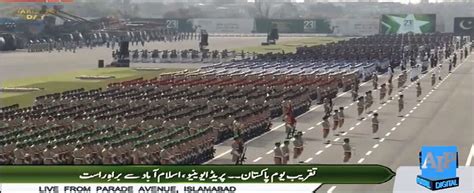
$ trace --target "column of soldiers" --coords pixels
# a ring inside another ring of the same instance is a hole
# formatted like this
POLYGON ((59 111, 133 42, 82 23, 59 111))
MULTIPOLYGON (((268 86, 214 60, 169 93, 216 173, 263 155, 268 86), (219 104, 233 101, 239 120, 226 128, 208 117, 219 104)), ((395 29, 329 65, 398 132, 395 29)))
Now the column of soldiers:
POLYGON ((145 42, 155 41, 170 42, 174 42, 188 40, 197 39, 197 33, 187 32, 177 32, 176 30, 168 29, 158 29, 156 30, 135 31, 119 32, 98 32, 96 33, 92 32, 84 37, 82 35, 72 34, 64 35, 64 38, 58 37, 52 38, 33 39, 28 42, 26 46, 28 52, 41 52, 66 51, 76 52, 77 49, 84 46, 91 49, 98 47, 105 46, 114 50, 121 40, 126 40, 130 41, 132 45, 138 45, 145 46, 145 42))
POLYGON ((274 163, 277 165, 281 165, 281 164, 285 165, 291 162, 296 163, 295 160, 299 160, 298 162, 298 163, 302 163, 304 162, 300 160, 299 159, 304 149, 304 145, 303 134, 300 130, 294 137, 293 144, 293 162, 290 159, 291 155, 290 148, 290 142, 289 140, 285 140, 283 145, 282 146, 280 142, 275 142, 275 147, 273 151, 274 155, 274 163))
MULTIPOLYGON (((192 49, 186 50, 175 50, 177 49, 169 50, 160 50, 156 49, 152 50, 144 49, 140 50, 136 49, 129 52, 133 62, 141 62, 146 63, 150 62, 155 63, 178 62, 224 62, 228 61, 232 59, 232 53, 225 49, 221 51, 215 50, 211 51, 210 53, 192 49)), ((113 59, 118 60, 119 55, 115 54, 120 50, 116 50, 112 52, 113 59)))
POLYGON ((31 40, 27 44, 27 51, 30 52, 48 52, 50 53, 55 51, 60 52, 64 50, 66 52, 70 51, 71 52, 75 53, 76 51, 79 47, 79 42, 73 41, 63 41, 60 39, 56 40, 48 39, 50 40, 45 40, 41 41, 39 40, 35 41, 31 40))

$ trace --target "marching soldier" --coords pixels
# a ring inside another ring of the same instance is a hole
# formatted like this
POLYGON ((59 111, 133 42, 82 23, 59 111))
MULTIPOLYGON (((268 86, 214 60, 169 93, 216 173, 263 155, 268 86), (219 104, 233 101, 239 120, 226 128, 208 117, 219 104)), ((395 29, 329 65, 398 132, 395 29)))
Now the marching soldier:
POLYGON ((391 97, 393 90, 393 84, 392 83, 388 83, 388 92, 389 100, 392 100, 392 95, 391 97))
MULTIPOLYGON (((339 115, 339 129, 340 129, 342 128, 344 124, 344 117, 345 119, 344 111, 344 107, 339 107, 339 113, 338 111, 339 115)), ((340 131, 340 133, 344 133, 344 131, 340 131)))
POLYGON ((232 157, 232 161, 233 163, 237 163, 238 162, 240 157, 241 157, 240 142, 241 138, 240 137, 236 137, 235 136, 234 141, 232 144, 232 152, 231 150, 232 157))
POLYGON ((322 126, 323 128, 323 143, 325 144, 329 144, 330 142, 330 140, 327 140, 327 138, 329 134, 330 128, 330 124, 328 120, 328 116, 326 114, 323 118, 322 126))
POLYGON ((388 71, 389 77, 388 81, 391 85, 393 78, 393 73, 394 75, 393 68, 392 66, 389 66, 388 71))
POLYGON ((331 113, 332 109, 332 105, 329 98, 324 98, 324 106, 325 114, 329 116, 331 113))
POLYGON ((356 88, 355 85, 352 87, 351 93, 352 95, 352 100, 355 101, 356 101, 358 97, 358 93, 356 88))
POLYGON ((436 74, 433 72, 431 76, 431 83, 432 87, 434 87, 436 83, 436 74))
POLYGON ((442 79, 442 64, 440 64, 437 68, 438 73, 437 71, 438 75, 438 80, 441 81, 442 79))
POLYGON ((372 129, 373 139, 379 139, 379 136, 378 138, 377 134, 379 127, 378 113, 374 113, 372 120, 372 129))
POLYGON ((403 96, 401 93, 399 96, 398 103, 399 109, 398 107, 399 111, 398 109, 399 113, 399 115, 397 116, 402 117, 403 117, 402 112, 404 108, 404 103, 403 96))
POLYGON ((456 67, 457 61, 457 55, 455 52, 453 55, 453 67, 456 67))
POLYGON ((275 165, 281 165, 283 160, 283 155, 282 150, 280 146, 281 146, 281 143, 280 142, 276 142, 275 144, 274 155, 274 161, 275 165))
POLYGON ((378 77, 376 73, 373 73, 372 80, 374 90, 376 90, 378 87, 378 77))
MULTIPOLYGON (((132 159, 132 163, 135 164, 147 164, 144 162, 146 162, 145 158, 146 154, 147 153, 143 152, 143 145, 140 141, 140 143, 136 144, 133 149, 131 153, 132 159)), ((164 156, 162 157, 161 158, 160 162, 163 166, 164 165, 172 163, 172 154, 170 151, 164 150, 164 151, 159 153, 164 156)), ((167 150, 171 150, 170 146, 168 146, 167 150)))
POLYGON ((417 88, 416 86, 417 93, 416 97, 417 95, 417 99, 418 103, 420 100, 421 102, 420 97, 422 93, 422 90, 420 82, 417 82, 417 88))
POLYGON ((286 140, 285 139, 283 147, 281 148, 283 155, 283 159, 282 164, 286 165, 289 162, 290 158, 289 142, 290 141, 286 140))
POLYGON ((43 151, 43 155, 42 156, 44 161, 42 162, 46 165, 53 165, 58 163, 54 160, 54 152, 52 150, 52 146, 53 145, 49 144, 45 147, 47 148, 43 151))
POLYGON ((344 142, 342 146, 344 151, 344 155, 343 162, 346 163, 351 159, 352 152, 352 148, 350 144, 349 143, 349 138, 346 138, 343 140, 344 142))
POLYGON ((403 85, 403 76, 401 73, 398 78, 398 84, 397 88, 400 89, 403 85))
POLYGON ((360 97, 359 97, 357 105, 358 119, 358 120, 362 120, 365 118, 362 115, 362 114, 364 110, 365 103, 364 101, 364 97, 362 96, 360 97))
POLYGON ((385 103, 384 99, 386 95, 387 89, 386 90, 386 85, 384 84, 382 84, 380 90, 379 95, 380 93, 380 104, 384 104, 385 103))
POLYGON ((101 157, 102 157, 103 164, 108 165, 112 164, 112 148, 110 144, 105 144, 103 149, 102 149, 100 153, 101 153, 101 157))
MULTIPOLYGON (((299 131, 295 137, 295 138, 294 142, 293 140, 294 150, 293 154, 294 152, 293 160, 295 160, 295 161, 299 158, 302 153, 304 149, 304 142, 302 138, 302 134, 303 135, 301 131, 299 131)), ((302 163, 302 161, 299 162, 302 163)))
POLYGON ((336 132, 336 130, 339 126, 339 122, 340 120, 339 116, 339 112, 336 108, 336 110, 334 110, 333 119, 333 127, 332 129, 335 136, 336 136, 340 135, 336 132))
POLYGON ((74 165, 81 165, 85 164, 85 150, 81 144, 77 144, 79 145, 76 145, 76 147, 73 152, 74 161, 74 165))
POLYGON ((367 91, 366 94, 365 103, 366 101, 366 113, 369 114, 373 111, 370 110, 373 103, 373 98, 371 94, 372 93, 371 91, 367 91))
POLYGON ((14 164, 17 165, 23 165, 25 160, 25 154, 26 154, 24 149, 22 149, 26 146, 23 144, 17 144, 15 149, 13 150, 14 158, 14 164))
POLYGON ((285 127, 287 135, 286 139, 287 138, 288 139, 292 138, 296 129, 296 121, 293 116, 289 113, 287 113, 284 120, 285 122, 285 127))
POLYGON ((403 82, 403 86, 406 82, 407 78, 408 75, 406 70, 404 70, 403 72, 402 70, 403 80, 402 78, 403 82))
POLYGON ((448 72, 451 73, 452 71, 452 65, 453 67, 452 61, 450 58, 449 61, 448 72))
POLYGON ((360 84, 360 82, 359 78, 356 77, 355 80, 354 86, 356 93, 358 93, 360 84))

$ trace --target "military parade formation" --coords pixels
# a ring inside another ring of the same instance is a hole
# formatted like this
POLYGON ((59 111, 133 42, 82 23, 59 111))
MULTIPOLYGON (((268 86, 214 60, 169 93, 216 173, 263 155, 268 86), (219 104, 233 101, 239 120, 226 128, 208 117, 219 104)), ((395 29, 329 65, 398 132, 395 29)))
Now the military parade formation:
MULTIPOLYGON (((252 57, 209 65, 195 71, 183 71, 165 74, 152 79, 137 79, 109 84, 106 88, 87 90, 81 88, 37 97, 32 106, 24 107, 14 105, 0 108, 0 164, 53 165, 113 164, 117 165, 140 164, 202 164, 215 157, 215 146, 229 139, 234 139, 232 146, 232 163, 241 164, 245 162, 246 142, 269 131, 272 126, 272 119, 281 118, 284 122, 286 138, 276 142, 273 152, 275 164, 299 163, 304 149, 305 137, 298 127, 297 117, 310 110, 312 104, 321 104, 324 108, 321 127, 323 131, 322 142, 330 145, 331 134, 338 137, 345 132, 345 121, 347 112, 332 101, 341 92, 350 92, 357 106, 356 117, 360 120, 371 117, 372 138, 378 139, 378 131, 383 125, 379 114, 373 112, 375 102, 383 104, 386 97, 390 99, 397 95, 399 117, 404 115, 404 89, 409 78, 407 73, 414 68, 427 68, 419 72, 426 73, 428 68, 441 68, 442 62, 448 62, 450 69, 457 64, 457 55, 464 59, 470 52, 463 41, 456 41, 452 34, 427 34, 419 35, 410 34, 406 35, 377 35, 352 39, 324 45, 298 48, 295 53, 276 53, 262 54, 252 57), (359 96, 360 82, 372 82, 372 89, 359 96), (399 73, 397 91, 393 87, 393 77, 399 73), (389 77, 387 82, 379 82, 382 75, 389 77), (372 91, 379 91, 379 98, 377 102, 372 91)), ((171 58, 192 59, 193 51, 185 53, 176 51, 168 52, 153 50, 150 57, 146 56, 147 61, 156 61, 171 58)), ((137 44, 148 41, 178 41, 192 37, 192 34, 176 34, 166 37, 147 34, 145 39, 135 38, 129 40, 137 44)), ((344 155, 343 162, 349 162, 353 152, 349 138, 344 138, 342 144, 344 155)), ((423 86, 418 81, 415 95, 420 98, 423 86)), ((130 56, 138 61, 138 51, 134 51, 130 56)), ((225 58, 223 51, 211 58, 225 58)), ((114 44, 104 40, 105 45, 114 49, 114 44)), ((225 56, 233 57, 231 52, 225 51, 225 56)), ((59 49, 48 44, 48 49, 59 49)), ((440 71, 434 80, 442 77, 440 71)), ((91 45, 90 41, 86 41, 87 47, 91 45)), ((60 49, 67 49, 61 44, 60 49)))
MULTIPOLYGON (((129 52, 131 62, 136 63, 211 63, 228 62, 238 57, 235 51, 229 51, 225 49, 221 51, 217 50, 207 51, 202 51, 194 49, 180 50, 172 49, 174 50, 160 50, 156 49, 152 50, 144 49, 140 50, 136 49, 129 52)), ((116 61, 120 59, 119 50, 117 50, 112 52, 113 59, 116 61)))
POLYGON ((155 42, 173 42, 193 40, 197 40, 200 38, 199 33, 189 32, 181 32, 171 29, 164 28, 164 29, 130 31, 90 32, 89 34, 85 34, 78 32, 52 37, 47 37, 31 39, 26 43, 26 48, 28 52, 51 52, 55 51, 59 52, 64 51, 76 52, 77 49, 85 48, 92 49, 98 47, 106 47, 115 50, 121 41, 129 41, 133 47, 133 45, 144 47, 146 43, 155 42))

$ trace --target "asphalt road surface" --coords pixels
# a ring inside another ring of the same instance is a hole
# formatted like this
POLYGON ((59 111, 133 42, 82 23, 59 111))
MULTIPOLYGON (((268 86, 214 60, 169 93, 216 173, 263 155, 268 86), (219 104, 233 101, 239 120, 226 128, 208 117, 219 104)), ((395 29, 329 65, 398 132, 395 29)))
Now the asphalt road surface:
MULTIPOLYGON (((38 77, 72 71, 97 68, 98 60, 103 59, 106 65, 112 63, 112 49, 104 46, 91 49, 84 48, 78 49, 76 53, 68 52, 41 52, 29 53, 25 50, 21 50, 13 52, 0 52, 0 81, 21 79, 33 77, 38 77)), ((209 49, 214 50, 232 49, 253 46, 259 46, 261 42, 267 39, 264 37, 211 37, 209 40, 209 49)), ((139 49, 146 49, 150 50, 157 49, 161 50, 168 49, 177 49, 181 50, 186 49, 199 49, 198 40, 188 40, 177 42, 153 42, 145 44, 145 47, 139 46, 130 46, 130 50, 139 49)), ((198 68, 203 65, 198 63, 192 64, 157 64, 150 63, 146 64, 132 64, 132 67, 146 67, 169 68, 198 68)), ((307 37, 281 37, 280 42, 302 39, 307 37)))
MULTIPOLYGON (((462 61, 452 73, 448 73, 448 64, 443 65, 442 81, 437 81, 435 87, 431 87, 431 69, 420 80, 422 87, 422 97, 417 101, 415 84, 408 80, 405 89, 401 90, 405 98, 405 104, 404 117, 398 117, 398 97, 388 101, 384 104, 380 104, 378 91, 373 91, 374 101, 373 110, 379 114, 380 128, 378 133, 379 139, 372 139, 371 119, 370 115, 366 115, 364 121, 357 121, 356 103, 352 102, 350 93, 340 93, 334 101, 335 107, 345 106, 345 123, 342 129, 348 132, 342 136, 334 136, 331 130, 332 141, 330 145, 323 144, 321 123, 323 114, 323 107, 319 105, 313 105, 309 112, 297 117, 297 130, 304 132, 305 148, 300 160, 292 160, 293 164, 299 161, 309 164, 343 164, 343 150, 341 145, 343 138, 350 138, 353 147, 355 152, 349 162, 353 164, 380 164, 390 167, 394 172, 400 166, 418 166, 418 152, 423 145, 454 145, 458 147, 459 153, 459 164, 463 166, 467 164, 473 166, 473 162, 468 163, 468 157, 472 157, 474 149, 473 120, 473 75, 474 56, 470 56, 467 60, 462 61)), ((281 118, 276 118, 271 131, 246 143, 247 149, 247 164, 273 164, 273 144, 278 141, 283 141, 286 136, 281 118)), ((392 192, 394 178, 390 182, 380 185, 325 185, 317 192, 340 192, 369 193, 392 192)), ((216 158, 212 160, 207 164, 231 164, 230 145, 233 141, 229 140, 217 146, 216 158)), ((373 89, 371 81, 360 86, 360 93, 373 89)), ((379 85, 388 79, 383 74, 379 80, 379 85)), ((395 89, 397 81, 394 76, 395 89)))

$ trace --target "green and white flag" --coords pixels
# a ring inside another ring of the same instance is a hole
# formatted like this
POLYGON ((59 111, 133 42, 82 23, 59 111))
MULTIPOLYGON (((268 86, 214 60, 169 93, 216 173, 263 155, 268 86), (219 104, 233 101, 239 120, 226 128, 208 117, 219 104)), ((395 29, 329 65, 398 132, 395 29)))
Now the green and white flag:
POLYGON ((436 14, 389 14, 387 15, 382 15, 380 23, 380 34, 397 34, 410 33, 408 32, 415 33, 434 33, 436 24, 436 14))

